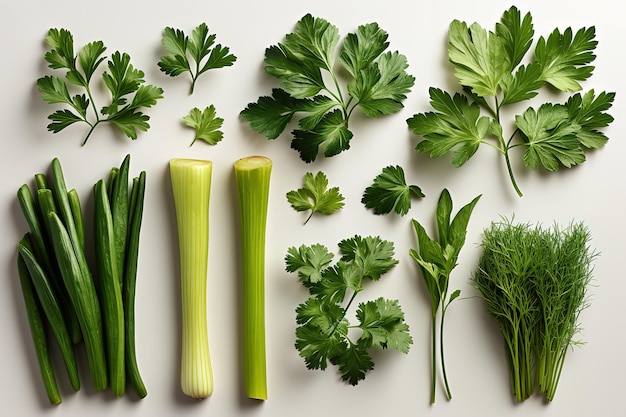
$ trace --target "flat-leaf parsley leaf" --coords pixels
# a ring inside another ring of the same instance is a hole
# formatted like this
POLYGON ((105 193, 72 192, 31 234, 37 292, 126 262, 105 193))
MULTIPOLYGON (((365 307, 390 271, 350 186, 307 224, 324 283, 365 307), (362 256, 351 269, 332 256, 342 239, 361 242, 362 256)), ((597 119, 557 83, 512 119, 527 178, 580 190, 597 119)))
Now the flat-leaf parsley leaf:
POLYGON ((321 170, 315 174, 308 172, 304 175, 303 187, 296 190, 289 191, 286 195, 288 201, 296 211, 311 211, 304 223, 306 224, 315 213, 319 213, 329 215, 344 207, 344 197, 340 192, 339 187, 334 187, 328 188, 328 180, 325 174, 321 170))
POLYGON ((196 107, 191 110, 189 114, 183 117, 184 123, 189 127, 195 129, 195 136, 190 146, 198 139, 201 139, 211 145, 215 145, 223 139, 223 133, 220 129, 223 124, 223 118, 216 116, 216 111, 215 106, 211 105, 202 111, 196 107))
POLYGON ((421 198, 425 196, 420 188, 416 185, 407 185, 403 168, 400 165, 384 167, 379 175, 374 179, 372 184, 365 189, 361 202, 369 209, 373 209, 375 214, 386 214, 392 211, 399 215, 403 216, 407 214, 411 206, 411 197, 414 196, 421 198))

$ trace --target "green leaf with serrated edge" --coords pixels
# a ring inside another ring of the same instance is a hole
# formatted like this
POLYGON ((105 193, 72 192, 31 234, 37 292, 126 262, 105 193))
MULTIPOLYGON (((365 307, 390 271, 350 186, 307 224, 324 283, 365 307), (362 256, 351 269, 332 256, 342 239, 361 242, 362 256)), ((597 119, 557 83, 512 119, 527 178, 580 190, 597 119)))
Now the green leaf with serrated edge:
POLYGON ((149 128, 149 116, 137 111, 129 110, 122 110, 109 117, 107 120, 114 124, 117 127, 128 137, 133 140, 137 139, 138 131, 147 131, 149 128))
POLYGON ((295 346, 304 360, 307 368, 323 370, 327 368, 328 362, 342 354, 348 346, 345 340, 336 333, 329 337, 326 333, 316 326, 308 324, 296 327, 296 337, 295 346))
POLYGON ((385 214, 389 213, 393 210, 396 214, 403 216, 407 214, 411 206, 411 199, 412 195, 421 198, 425 196, 417 185, 407 185, 403 168, 398 165, 384 167, 381 172, 365 190, 361 200, 367 209, 372 208, 375 214, 385 214))
POLYGON ((346 349, 342 351, 340 355, 333 360, 333 364, 338 365, 342 379, 354 386, 358 384, 358 382, 365 378, 366 373, 374 369, 374 363, 366 348, 356 345, 349 345, 346 349))
POLYGON ((425 138, 415 147, 418 151, 429 154, 433 157, 439 157, 452 150, 452 163, 456 166, 461 166, 476 152, 480 144, 489 132, 490 120, 487 116, 481 116, 480 107, 475 103, 470 103, 465 96, 457 93, 452 97, 448 93, 436 88, 430 88, 430 103, 436 111, 418 114, 407 120, 408 125, 414 133, 425 138))
POLYGON ((58 110, 47 117, 53 122, 47 125, 47 129, 55 133, 56 133, 69 126, 77 122, 82 122, 83 120, 69 110, 65 109, 61 110, 58 110))
POLYGON ((575 134, 581 129, 579 125, 570 123, 567 108, 562 105, 555 105, 547 103, 540 106, 538 110, 531 108, 527 109, 523 114, 516 117, 516 125, 523 134, 527 147, 523 159, 526 167, 536 170, 540 165, 550 171, 556 171, 561 166, 569 167, 582 163, 585 159, 584 152, 575 134))
POLYGON ((534 33, 532 18, 531 14, 527 12, 523 19, 519 10, 514 6, 503 13, 500 22, 496 24, 496 35, 504 40, 504 47, 509 59, 511 65, 510 70, 513 70, 522 60, 530 48, 532 44, 534 33))
POLYGON ((299 325, 310 325, 319 328, 322 333, 329 333, 336 324, 342 319, 344 312, 342 308, 336 304, 329 304, 317 298, 312 297, 307 300, 296 308, 296 323, 299 325))
POLYGON ((292 55, 290 51, 280 45, 267 48, 265 52, 265 64, 264 71, 270 75, 280 79, 279 87, 294 98, 299 99, 312 97, 318 94, 325 86, 320 68, 308 62, 299 60, 299 58, 292 55))
POLYGON ((415 78, 407 73, 408 64, 405 56, 395 52, 389 52, 380 56, 377 62, 358 72, 356 77, 348 83, 348 90, 351 96, 357 100, 359 106, 367 117, 372 117, 396 113, 403 108, 402 104, 414 83, 415 78))
POLYGON ((217 117, 215 107, 211 105, 202 110, 196 107, 191 110, 189 114, 183 117, 184 123, 195 130, 195 135, 190 147, 198 139, 200 139, 211 145, 215 145, 223 139, 223 133, 220 129, 223 124, 223 118, 217 117))
POLYGON ((404 353, 408 352, 413 341, 409 331, 408 325, 404 321, 404 314, 397 300, 391 300, 380 297, 374 301, 369 301, 365 303, 360 303, 356 314, 359 321, 358 327, 363 331, 357 342, 367 347, 374 347, 380 349, 394 349, 404 353))
POLYGON ((102 41, 95 41, 87 44, 82 48, 78 55, 79 62, 85 76, 86 84, 90 82, 91 78, 98 67, 106 58, 103 54, 107 50, 102 41))
POLYGON ((319 244, 314 244, 310 246, 302 245, 298 247, 290 247, 285 258, 286 267, 286 271, 291 273, 296 272, 303 283, 309 282, 314 283, 319 282, 322 278, 322 271, 326 269, 332 261, 334 255, 328 251, 326 246, 319 244))
POLYGON ((351 131, 347 129, 347 123, 342 112, 338 109, 326 114, 314 128, 310 130, 294 130, 291 146, 294 150, 298 151, 303 161, 308 162, 313 162, 321 151, 325 157, 330 157, 336 155, 345 150, 349 149, 349 142, 353 135, 351 131))
POLYGON ((341 261, 335 265, 327 268, 322 271, 322 279, 307 286, 311 295, 327 303, 340 303, 344 301, 346 296, 347 290, 351 289, 357 292, 362 291, 362 281, 363 277, 362 272, 355 264, 341 261))
POLYGON ((498 92, 498 87, 504 75, 510 72, 511 65, 509 56, 506 52, 503 39, 491 32, 487 31, 479 25, 475 23, 468 27, 466 23, 455 20, 451 23, 449 30, 449 37, 448 56, 450 61, 454 66, 454 72, 461 85, 470 87, 474 93, 480 96, 496 96, 498 92))
POLYGON ((569 98, 565 105, 567 108, 570 119, 581 127, 580 131, 576 135, 582 147, 589 149, 601 148, 608 140, 605 134, 596 129, 606 127, 615 119, 605 111, 611 108, 615 97, 614 93, 601 92, 596 96, 593 89, 582 95, 577 93, 569 98))
POLYGON ((541 79, 562 91, 577 91, 582 88, 578 81, 583 81, 590 77, 593 71, 594 67, 589 64, 595 60, 594 51, 597 45, 595 38, 595 27, 580 29, 574 34, 571 28, 567 28, 562 34, 557 28, 547 38, 541 37, 538 41, 535 51, 535 61, 543 67, 541 79))
POLYGON ((534 62, 526 66, 521 66, 512 74, 506 74, 502 79, 500 85, 503 94, 501 105, 505 105, 515 103, 533 98, 538 94, 538 90, 545 84, 541 77, 542 67, 534 62))
POLYGON ((323 68, 329 70, 333 67, 335 49, 339 41, 339 32, 337 28, 326 20, 321 18, 314 17, 309 14, 307 14, 296 23, 293 32, 285 36, 284 48, 291 52, 297 59, 309 62, 319 68, 323 68))
POLYGON ((284 130, 294 115, 299 109, 303 100, 295 99, 281 89, 274 89, 271 96, 266 96, 260 97, 256 103, 251 103, 240 113, 241 117, 248 121, 253 130, 265 136, 269 139, 276 139, 284 130))
POLYGON ((348 262, 354 262, 361 270, 363 276, 375 281, 394 267, 399 262, 394 257, 394 243, 377 237, 368 236, 364 238, 356 234, 354 237, 342 240, 339 244, 339 248, 342 260, 348 262))
POLYGON ((298 121, 299 127, 303 130, 310 130, 315 128, 326 114, 334 108, 338 106, 338 102, 326 96, 318 95, 310 99, 300 101, 298 107, 298 111, 308 114, 298 121))
POLYGON ((377 23, 370 23, 358 27, 356 32, 346 35, 342 45, 339 60, 343 67, 352 77, 356 78, 361 70, 368 68, 387 48, 389 45, 387 32, 380 28, 377 23))
POLYGON ((296 211, 306 211, 310 210, 311 212, 305 223, 305 225, 314 213, 319 213, 329 215, 344 207, 344 198, 337 187, 328 188, 328 180, 325 174, 321 170, 314 175, 310 171, 305 174, 303 182, 303 187, 296 190, 289 191, 286 195, 288 201, 296 211))

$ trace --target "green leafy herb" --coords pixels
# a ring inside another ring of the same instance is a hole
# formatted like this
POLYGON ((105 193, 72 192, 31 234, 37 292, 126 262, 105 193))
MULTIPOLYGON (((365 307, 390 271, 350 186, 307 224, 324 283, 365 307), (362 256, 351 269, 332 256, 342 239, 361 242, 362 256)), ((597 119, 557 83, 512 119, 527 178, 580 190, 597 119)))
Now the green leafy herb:
POLYGON ((307 162, 313 162, 321 151, 325 157, 332 157, 349 148, 353 134, 348 125, 349 118, 358 106, 367 117, 376 117, 395 113, 404 108, 402 104, 416 79, 407 73, 408 64, 405 56, 396 52, 385 52, 388 47, 387 34, 376 22, 359 26, 356 32, 348 34, 339 48, 338 57, 341 68, 347 75, 347 85, 341 85, 335 61, 340 38, 338 28, 327 21, 307 14, 296 25, 292 33, 286 35, 284 43, 267 47, 265 54, 265 72, 281 80, 278 88, 274 89, 271 96, 261 96, 256 103, 251 103, 241 112, 241 116, 250 123, 252 129, 270 139, 276 139, 285 129, 296 113, 304 116, 299 119, 299 129, 294 130, 291 147, 299 152, 301 159, 307 162))
POLYGON ((216 35, 210 34, 206 23, 201 23, 192 32, 191 37, 187 36, 182 30, 166 27, 163 34, 161 42, 168 55, 161 56, 158 65, 162 72, 173 77, 189 71, 191 78, 191 85, 189 94, 193 94, 194 88, 198 77, 206 71, 233 65, 237 58, 231 53, 229 48, 220 44, 215 45, 216 35))
POLYGON ((382 349, 394 349, 407 354, 413 341, 404 318, 404 314, 397 300, 379 298, 359 304, 356 310, 356 324, 350 324, 347 315, 354 300, 363 289, 366 280, 376 281, 398 263, 394 256, 394 243, 370 236, 364 238, 357 236, 339 242, 340 260, 331 266, 333 255, 324 245, 290 247, 285 258, 287 272, 296 273, 302 283, 312 296, 296 308, 296 319, 297 325, 295 347, 303 358, 308 369, 325 370, 329 363, 338 367, 343 381, 356 385, 374 368, 373 358, 368 351, 373 348, 382 349), (358 338, 351 334, 350 329, 360 329, 358 338))
POLYGON ((293 208, 297 211, 305 211, 310 210, 310 214, 305 221, 305 225, 315 213, 319 213, 329 215, 344 207, 344 197, 340 192, 339 187, 334 187, 328 188, 328 180, 325 174, 321 170, 314 175, 310 172, 306 173, 303 180, 304 186, 296 190, 289 191, 286 195, 287 199, 293 208))
POLYGON ((184 123, 189 127, 195 129, 195 136, 190 146, 194 144, 197 139, 201 139, 211 145, 215 145, 223 139, 223 132, 219 129, 222 127, 224 119, 216 116, 216 108, 211 104, 210 106, 201 111, 199 108, 195 107, 191 110, 189 114, 183 117, 184 123))
POLYGON ((587 307, 587 288, 592 278, 593 262, 597 255, 589 247, 590 233, 583 223, 572 223, 567 229, 556 226, 549 229, 527 224, 515 224, 510 220, 506 219, 493 225, 484 231, 481 245, 483 250, 478 267, 471 280, 485 302, 490 313, 498 324, 504 340, 511 385, 515 399, 520 402, 531 396, 537 386, 549 401, 553 400, 564 365, 566 354, 572 345, 580 344, 574 338, 579 329, 580 312, 587 307))
POLYGON ((143 72, 133 67, 128 54, 116 51, 107 62, 107 68, 102 75, 103 82, 110 94, 110 103, 98 110, 93 98, 91 81, 101 63, 107 59, 104 53, 106 49, 102 41, 89 42, 75 56, 73 36, 67 29, 49 29, 46 40, 51 49, 44 56, 50 68, 67 70, 64 78, 48 75, 37 80, 37 86, 43 100, 49 104, 67 104, 71 109, 57 110, 48 117, 52 121, 48 126, 48 130, 56 133, 75 123, 85 123, 90 127, 82 142, 83 146, 95 128, 102 122, 109 122, 117 127, 130 139, 136 139, 138 131, 147 131, 149 127, 149 116, 139 110, 144 107, 152 107, 163 95, 163 89, 145 83, 143 72), (75 94, 69 91, 73 87, 79 87, 85 91, 81 94, 75 94))
POLYGON ((418 250, 411 249, 410 254, 417 264, 431 299, 431 342, 432 346, 431 397, 431 403, 435 403, 437 334, 437 318, 439 314, 439 333, 440 355, 443 378, 448 399, 452 398, 447 378, 444 358, 443 335, 445 315, 448 307, 452 301, 460 296, 460 290, 455 290, 448 296, 450 274, 457 264, 459 254, 465 242, 467 226, 472 212, 479 199, 480 195, 459 210, 454 218, 451 217, 453 206, 451 197, 447 189, 443 189, 437 205, 436 218, 438 233, 438 240, 430 238, 422 225, 416 220, 412 221, 418 244, 418 250))
POLYGON ((515 179, 510 158, 510 151, 515 148, 524 148, 523 164, 534 171, 542 167, 550 172, 584 163, 586 151, 604 146, 608 139, 600 130, 610 124, 614 119, 607 112, 612 106, 616 94, 604 92, 597 94, 592 90, 571 95, 565 103, 547 103, 528 108, 512 120, 515 128, 507 139, 504 133, 505 121, 503 117, 505 106, 533 99, 545 85, 562 92, 574 92, 582 89, 581 82, 589 78, 593 71, 594 51, 597 44, 594 27, 580 29, 574 33, 570 27, 560 32, 557 28, 547 36, 539 38, 529 63, 520 64, 533 44, 534 29, 530 12, 522 17, 517 8, 512 7, 503 14, 493 33, 475 23, 470 25, 454 19, 449 28, 448 56, 463 92, 451 94, 436 88, 429 88, 430 101, 433 111, 417 114, 406 121, 415 134, 423 138, 416 146, 417 150, 436 158, 450 152, 452 165, 459 167, 469 160, 483 143, 491 146, 504 156, 511 182, 518 195, 522 195, 515 179))
POLYGON ((389 214, 392 210, 397 214, 403 216, 407 214, 411 206, 411 195, 421 198, 425 196, 420 188, 416 185, 407 185, 403 168, 397 165, 384 167, 381 173, 373 180, 373 184, 365 189, 361 202, 369 209, 373 209, 375 214, 389 214))

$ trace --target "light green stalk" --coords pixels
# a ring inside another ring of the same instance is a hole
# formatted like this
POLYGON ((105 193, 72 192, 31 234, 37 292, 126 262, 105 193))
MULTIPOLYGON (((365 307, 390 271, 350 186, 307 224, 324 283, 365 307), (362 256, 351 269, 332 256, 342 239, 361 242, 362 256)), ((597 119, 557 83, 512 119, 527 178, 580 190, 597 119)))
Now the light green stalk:
POLYGON ((272 161, 268 158, 260 156, 250 156, 236 161, 234 165, 240 208, 242 263, 243 287, 243 334, 244 378, 246 395, 251 398, 267 401, 266 362, 265 329, 265 297, 264 292, 266 224, 272 161))
POLYGON ((182 346, 181 369, 181 386, 184 393, 191 397, 201 399, 209 397, 213 393, 214 384, 209 349, 206 307, 209 231, 209 208, 212 167, 212 161, 188 159, 171 159, 170 170, 177 221, 180 255, 182 310, 182 346))

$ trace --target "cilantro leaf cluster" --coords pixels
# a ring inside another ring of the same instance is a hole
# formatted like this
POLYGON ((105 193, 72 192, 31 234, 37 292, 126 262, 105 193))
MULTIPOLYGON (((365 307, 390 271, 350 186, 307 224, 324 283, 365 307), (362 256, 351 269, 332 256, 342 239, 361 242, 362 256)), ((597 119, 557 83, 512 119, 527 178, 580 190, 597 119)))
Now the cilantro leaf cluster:
POLYGON ((508 138, 504 135, 503 110, 506 106, 535 98, 544 86, 564 93, 582 90, 581 82, 591 77, 594 68, 591 64, 595 59, 595 27, 582 28, 575 32, 570 27, 562 31, 556 29, 546 37, 540 36, 528 63, 522 63, 533 43, 534 31, 531 13, 522 16, 517 8, 511 7, 503 15, 494 32, 488 31, 476 23, 469 25, 454 19, 449 28, 448 56, 463 92, 451 94, 440 89, 429 88, 430 101, 433 111, 417 114, 406 121, 411 130, 422 138, 415 148, 435 158, 451 152, 451 163, 457 167, 462 166, 475 154, 481 144, 486 144, 494 148, 505 157, 510 179, 518 195, 522 194, 515 180, 509 152, 518 147, 524 149, 523 166, 533 170, 541 168, 552 171, 581 164, 585 161, 588 150, 602 147, 609 139, 600 131, 614 120, 607 112, 614 102, 615 93, 589 91, 571 95, 565 103, 545 103, 537 107, 529 107, 512 120, 515 129, 508 138))
POLYGON ((407 214, 411 207, 411 198, 414 196, 421 198, 425 196, 419 186, 415 185, 407 185, 403 168, 400 165, 384 167, 381 173, 375 177, 372 184, 365 189, 361 201, 367 209, 373 209, 375 215, 387 214, 393 211, 398 215, 403 216, 407 214))
POLYGON ((324 19, 307 14, 297 22, 293 32, 286 35, 284 42, 268 47, 265 52, 265 72, 281 81, 279 87, 272 90, 271 96, 261 96, 257 102, 251 103, 241 112, 241 116, 250 123, 252 129, 270 139, 276 139, 286 128, 296 114, 301 116, 298 121, 299 128, 292 131, 291 147, 297 151, 304 162, 313 162, 320 153, 327 157, 332 157, 349 148, 353 135, 348 122, 354 110, 358 107, 368 117, 376 117, 395 113, 402 109, 406 95, 414 84, 415 78, 407 73, 408 64, 405 56, 397 52, 386 51, 388 47, 388 34, 375 23, 360 25, 355 32, 347 35, 341 45, 338 28, 324 19), (340 68, 347 74, 347 85, 341 86, 336 63, 337 53, 340 68))
POLYGON ((108 58, 104 55, 106 48, 102 41, 94 41, 87 44, 75 55, 73 36, 69 30, 52 28, 44 39, 51 49, 43 56, 51 69, 66 70, 64 78, 48 75, 37 79, 37 86, 43 100, 49 104, 64 104, 70 107, 58 110, 47 117, 52 122, 46 127, 55 134, 76 123, 85 123, 90 127, 82 142, 83 146, 96 127, 103 122, 108 122, 115 126, 131 139, 136 140, 139 131, 147 131, 149 127, 149 116, 139 110, 145 107, 149 108, 156 104, 157 100, 163 98, 163 89, 145 83, 144 72, 133 67, 128 54, 116 51, 106 63, 107 68, 102 74, 102 80, 110 95, 110 103, 98 109, 94 101, 91 82, 99 66, 108 58), (85 92, 77 94, 71 92, 72 87, 80 87, 85 92))
POLYGON ((296 273, 300 281, 309 291, 310 297, 296 308, 296 320, 297 324, 295 345, 308 369, 325 370, 329 364, 337 366, 342 380, 356 386, 374 367, 374 362, 369 350, 373 348, 380 349, 394 349, 407 354, 413 341, 398 301, 382 298, 359 303, 356 309, 356 324, 351 324, 347 317, 350 308, 357 295, 363 290, 365 281, 377 281, 398 263, 394 256, 394 244, 379 237, 362 237, 357 235, 339 242, 340 259, 332 265, 334 256, 324 245, 318 244, 289 248, 285 258, 286 270, 291 273, 296 273), (360 330, 358 338, 350 332, 351 328, 360 330))
POLYGON ((329 215, 344 207, 344 197, 341 193, 338 187, 334 187, 328 188, 328 178, 321 170, 314 175, 311 171, 306 173, 303 180, 303 187, 290 191, 285 195, 294 210, 299 211, 311 211, 304 223, 305 225, 315 213, 319 213, 329 215))
POLYGON ((158 63, 160 70, 171 77, 175 77, 187 72, 191 75, 191 84, 189 94, 193 94, 198 77, 210 69, 216 69, 233 65, 237 58, 230 51, 229 47, 215 44, 216 34, 210 34, 206 23, 202 23, 192 30, 191 38, 181 30, 170 27, 166 27, 163 33, 161 43, 168 54, 161 57, 158 63))

